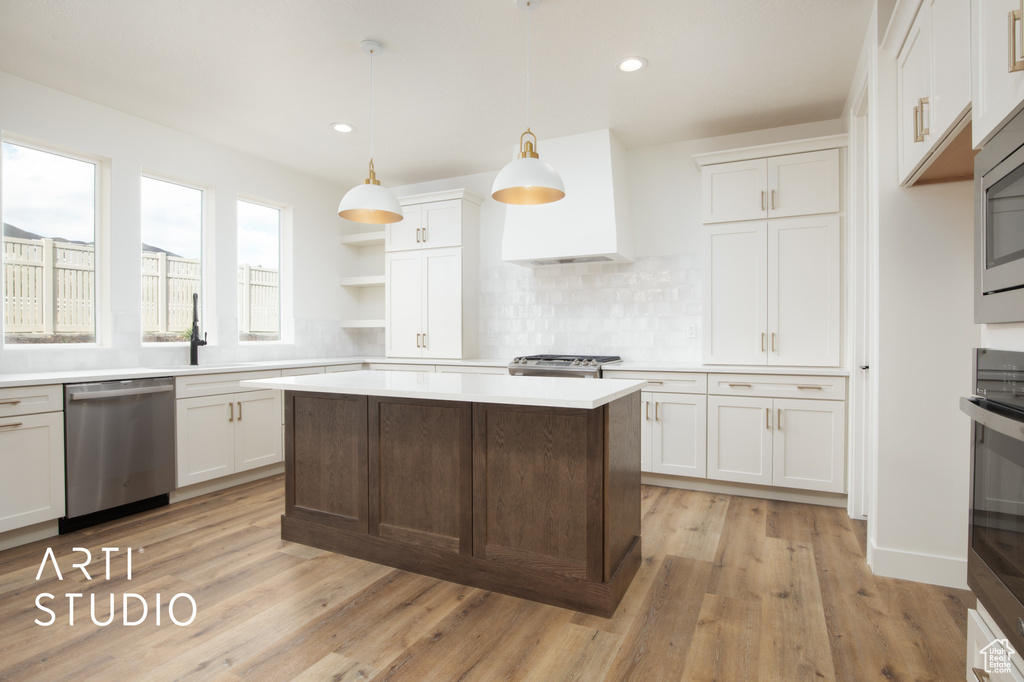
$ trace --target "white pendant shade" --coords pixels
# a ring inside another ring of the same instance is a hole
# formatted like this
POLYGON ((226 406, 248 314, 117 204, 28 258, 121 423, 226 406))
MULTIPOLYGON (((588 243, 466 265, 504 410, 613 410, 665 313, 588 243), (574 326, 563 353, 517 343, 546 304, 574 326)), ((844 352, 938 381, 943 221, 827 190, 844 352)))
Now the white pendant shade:
POLYGON ((360 223, 381 224, 390 224, 400 222, 404 217, 399 203, 395 196, 387 189, 378 184, 368 182, 354 187, 345 194, 339 205, 339 215, 343 218, 360 223))
POLYGON ((558 172, 550 165, 538 158, 526 156, 514 159, 501 170, 495 180, 492 190, 492 198, 502 203, 524 205, 534 205, 550 203, 561 199, 565 196, 564 185, 558 172))

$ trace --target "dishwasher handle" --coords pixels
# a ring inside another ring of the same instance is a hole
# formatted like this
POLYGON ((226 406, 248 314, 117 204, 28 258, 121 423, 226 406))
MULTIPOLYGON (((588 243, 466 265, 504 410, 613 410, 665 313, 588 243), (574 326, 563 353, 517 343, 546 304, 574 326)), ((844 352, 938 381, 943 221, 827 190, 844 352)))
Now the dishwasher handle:
POLYGON ((97 400, 102 400, 122 397, 156 393, 169 392, 174 390, 174 386, 169 384, 165 385, 134 388, 109 390, 80 393, 74 393, 70 395, 70 400, 74 401, 97 400))

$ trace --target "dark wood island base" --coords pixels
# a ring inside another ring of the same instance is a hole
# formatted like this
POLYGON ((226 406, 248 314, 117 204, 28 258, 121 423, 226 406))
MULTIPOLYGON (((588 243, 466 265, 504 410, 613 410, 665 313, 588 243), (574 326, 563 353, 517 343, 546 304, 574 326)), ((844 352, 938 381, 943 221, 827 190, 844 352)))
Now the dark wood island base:
POLYGON ((640 397, 635 392, 593 409, 578 409, 286 391, 286 509, 281 521, 283 539, 454 582, 606 617, 613 614, 640 565, 640 397))

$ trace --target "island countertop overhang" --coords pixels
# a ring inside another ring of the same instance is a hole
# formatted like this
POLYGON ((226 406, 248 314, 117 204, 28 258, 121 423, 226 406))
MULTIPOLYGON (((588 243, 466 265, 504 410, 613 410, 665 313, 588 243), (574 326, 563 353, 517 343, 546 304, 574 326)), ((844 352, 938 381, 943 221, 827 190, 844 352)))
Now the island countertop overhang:
POLYGON ((582 409, 594 409, 642 389, 647 382, 636 380, 506 376, 477 374, 411 372, 379 370, 360 370, 344 372, 241 381, 240 386, 250 388, 418 399, 582 409))

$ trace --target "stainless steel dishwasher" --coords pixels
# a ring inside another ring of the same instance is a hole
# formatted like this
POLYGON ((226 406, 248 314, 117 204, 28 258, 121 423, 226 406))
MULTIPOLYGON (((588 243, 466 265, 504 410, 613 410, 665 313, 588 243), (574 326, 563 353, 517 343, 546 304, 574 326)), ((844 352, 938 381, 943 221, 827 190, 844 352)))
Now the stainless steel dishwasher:
POLYGON ((175 428, 174 379, 169 377, 65 385, 64 406, 65 412, 66 518, 59 521, 60 533, 68 532, 94 524, 168 503, 168 494, 175 485, 175 428))

